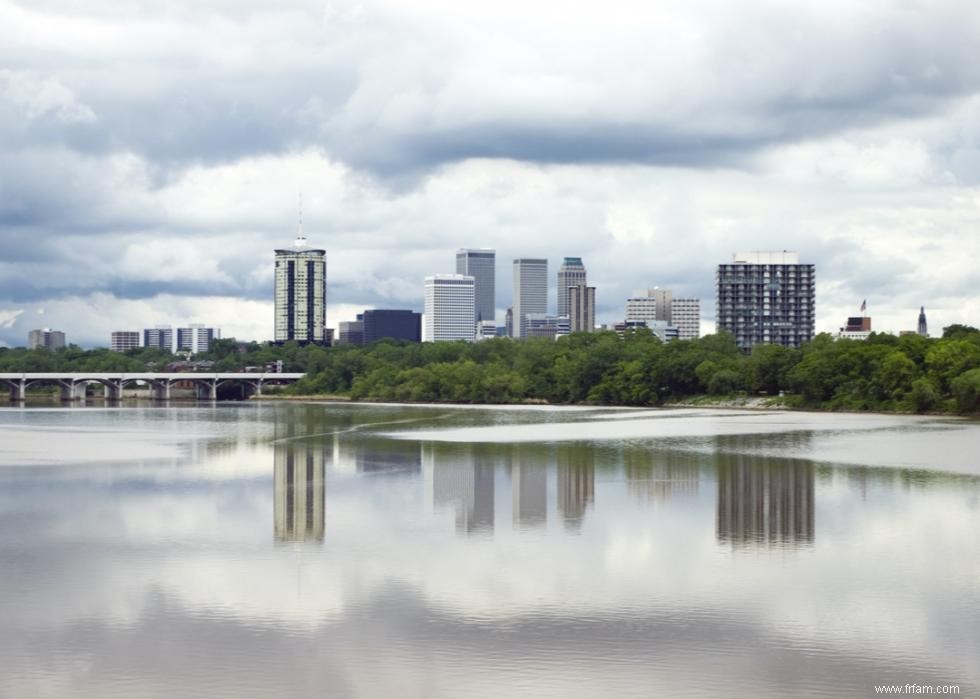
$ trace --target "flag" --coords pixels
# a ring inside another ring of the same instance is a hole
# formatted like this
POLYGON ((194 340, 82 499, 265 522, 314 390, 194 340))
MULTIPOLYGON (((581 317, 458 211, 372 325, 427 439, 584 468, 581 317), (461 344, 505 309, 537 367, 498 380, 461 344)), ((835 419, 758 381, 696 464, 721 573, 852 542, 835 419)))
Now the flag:
POLYGON ((863 300, 860 309, 860 311, 863 312, 866 310, 866 300, 863 300))

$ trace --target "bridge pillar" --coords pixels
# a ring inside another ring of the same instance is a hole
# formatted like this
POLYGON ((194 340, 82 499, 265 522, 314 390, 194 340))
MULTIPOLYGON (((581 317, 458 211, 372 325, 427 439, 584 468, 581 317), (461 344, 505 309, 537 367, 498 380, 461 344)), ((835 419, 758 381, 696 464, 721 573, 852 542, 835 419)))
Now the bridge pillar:
POLYGON ((164 379, 151 384, 151 395, 154 400, 170 401, 170 396, 171 382, 167 379, 164 379))
POLYGON ((254 395, 261 396, 262 394, 263 381, 260 379, 255 382, 255 391, 254 395))
POLYGON ((105 400, 120 400, 122 396, 122 387, 121 382, 115 382, 109 381, 104 384, 104 396, 105 400))
POLYGON ((10 381, 10 401, 13 402, 24 401, 26 398, 26 381, 22 379, 20 380, 10 381))
POLYGON ((61 383, 60 396, 62 401, 66 401, 85 400, 86 394, 86 388, 87 384, 83 382, 66 381, 61 383))

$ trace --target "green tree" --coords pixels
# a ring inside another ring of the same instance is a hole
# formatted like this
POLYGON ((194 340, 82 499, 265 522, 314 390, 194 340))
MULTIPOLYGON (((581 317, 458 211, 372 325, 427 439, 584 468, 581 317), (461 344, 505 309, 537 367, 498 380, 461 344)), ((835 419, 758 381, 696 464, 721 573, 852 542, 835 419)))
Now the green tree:
POLYGON ((952 392, 956 400, 958 409, 962 413, 973 413, 980 412, 980 368, 969 370, 952 380, 951 384, 952 388, 952 392))

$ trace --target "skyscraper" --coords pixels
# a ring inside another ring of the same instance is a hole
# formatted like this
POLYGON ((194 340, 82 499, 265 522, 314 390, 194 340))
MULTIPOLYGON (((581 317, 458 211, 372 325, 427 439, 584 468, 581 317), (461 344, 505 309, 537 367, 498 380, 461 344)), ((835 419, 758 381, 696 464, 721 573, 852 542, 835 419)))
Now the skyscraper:
POLYGON ((513 262, 513 338, 525 338, 528 314, 547 314, 547 260, 538 258, 517 258, 513 262))
POLYGON ((439 274, 425 278, 425 304, 423 320, 424 327, 423 338, 427 341, 475 340, 475 281, 472 276, 451 274, 439 274))
POLYGON ((592 332, 595 327, 595 287, 589 287, 582 284, 570 286, 568 292, 570 327, 571 332, 592 332))
POLYGON ((927 322, 926 315, 924 311, 924 305, 920 309, 920 313, 918 319, 917 334, 924 337, 928 337, 927 322))
POLYGON ((326 250, 309 248, 300 226, 300 231, 291 249, 275 249, 275 342, 293 341, 303 344, 325 342, 326 311, 326 250))
POLYGON ((557 275, 557 316, 570 316, 569 287, 587 284, 587 275, 586 270, 580 257, 565 257, 557 275))
POLYGON ((716 324, 718 330, 734 333, 738 347, 747 353, 753 345, 762 343, 796 347, 813 339, 815 320, 815 272, 813 264, 800 264, 798 252, 766 252, 736 253, 731 264, 719 264, 716 276, 716 324))
POLYGON ((475 283, 475 312, 477 321, 495 321, 496 316, 495 297, 495 251, 491 249, 459 249, 456 254, 456 274, 474 277, 475 283))

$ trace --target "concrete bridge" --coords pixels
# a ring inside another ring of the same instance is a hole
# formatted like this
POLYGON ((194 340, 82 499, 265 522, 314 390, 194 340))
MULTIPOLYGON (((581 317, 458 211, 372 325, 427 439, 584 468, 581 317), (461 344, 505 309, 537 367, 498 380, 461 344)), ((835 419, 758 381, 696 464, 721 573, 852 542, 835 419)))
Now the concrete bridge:
POLYGON ((0 373, 0 386, 9 388, 11 401, 25 401, 27 389, 32 386, 43 385, 60 387, 62 401, 85 399, 88 384, 101 384, 104 388, 104 397, 109 400, 116 400, 122 397, 124 389, 135 385, 149 386, 153 399, 166 400, 171 399, 171 389, 178 383, 190 383, 196 390, 197 398, 203 400, 216 400, 219 386, 230 384, 242 385, 256 395, 261 395, 264 386, 290 384, 304 377, 304 373, 250 373, 246 372, 210 373, 203 372, 137 373, 76 372, 72 373, 0 373))

